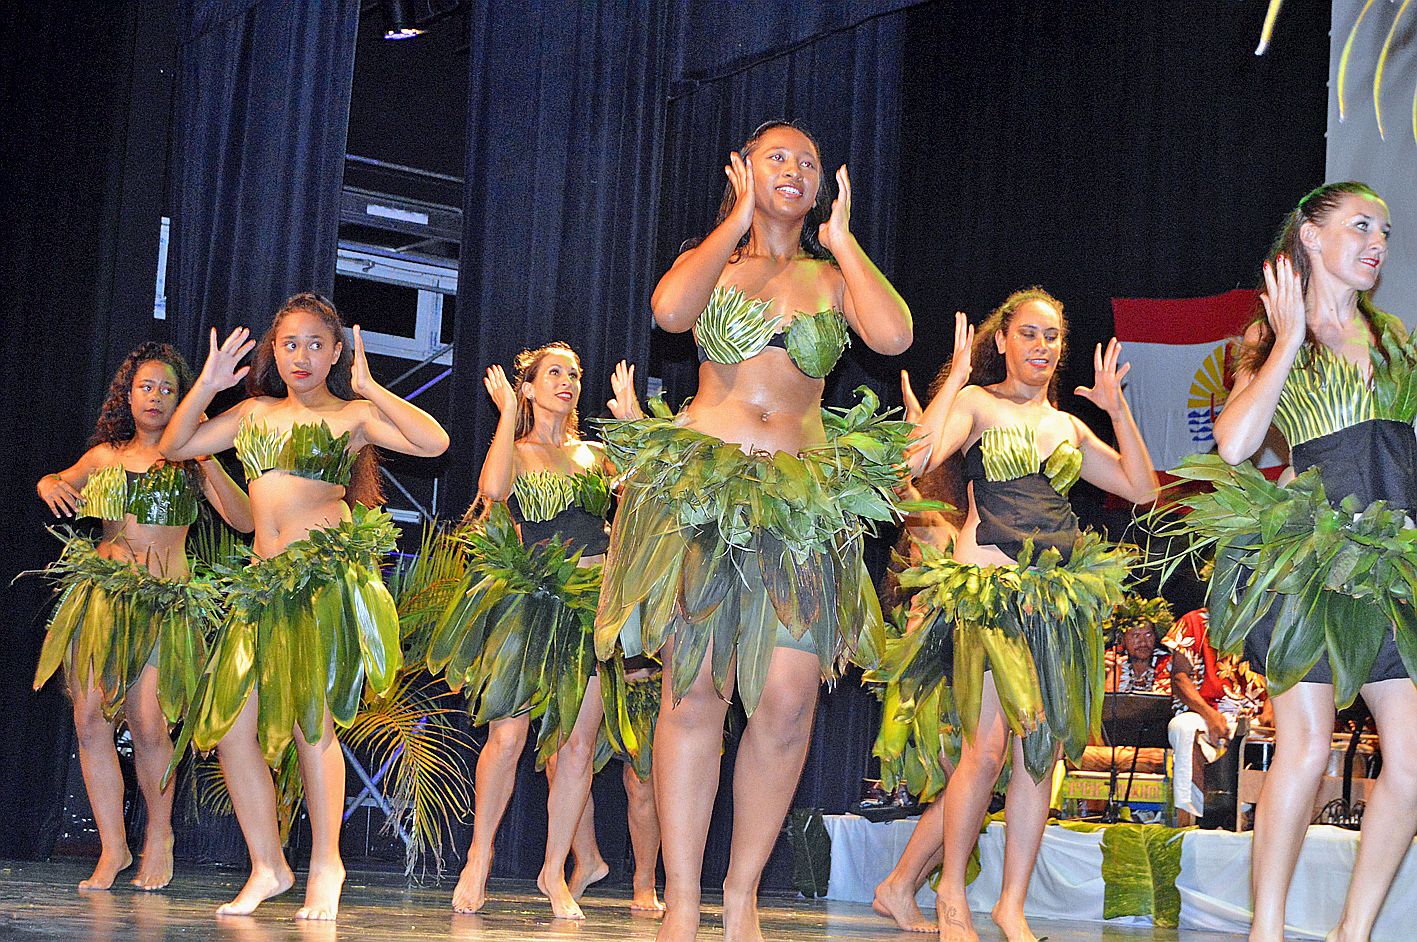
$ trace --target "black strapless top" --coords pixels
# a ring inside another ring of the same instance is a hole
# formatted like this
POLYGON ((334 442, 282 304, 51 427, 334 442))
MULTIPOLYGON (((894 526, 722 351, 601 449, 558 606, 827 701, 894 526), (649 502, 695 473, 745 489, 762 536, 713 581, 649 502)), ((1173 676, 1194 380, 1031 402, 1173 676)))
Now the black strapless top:
POLYGON ((512 516, 520 528, 523 542, 527 547, 546 540, 569 541, 574 549, 579 549, 583 558, 603 554, 608 550, 609 539, 604 518, 588 512, 574 503, 546 521, 531 521, 526 518, 514 493, 508 499, 507 504, 512 516))
POLYGON ((1411 424, 1391 419, 1373 419, 1291 446, 1291 464, 1297 474, 1317 465, 1329 502, 1336 507, 1348 494, 1356 496, 1362 509, 1374 501, 1381 500, 1410 512, 1417 507, 1417 437, 1411 424))
POLYGON ((1067 560, 1080 533, 1079 522, 1065 494, 1060 492, 1039 463, 1035 471, 1007 480, 990 480, 986 472, 982 437, 964 455, 964 480, 972 483, 974 500, 979 519, 975 540, 981 545, 994 545, 1011 557, 1017 559, 1026 540, 1032 538, 1036 555, 1047 547, 1054 547, 1067 560))

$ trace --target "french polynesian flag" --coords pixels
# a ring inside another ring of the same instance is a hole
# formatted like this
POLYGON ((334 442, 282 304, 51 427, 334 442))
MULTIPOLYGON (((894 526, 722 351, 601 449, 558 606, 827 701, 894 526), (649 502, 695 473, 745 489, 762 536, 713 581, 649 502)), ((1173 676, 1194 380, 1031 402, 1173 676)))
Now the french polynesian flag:
MULTIPOLYGON (((1124 345, 1123 357, 1133 365, 1125 381, 1128 399, 1144 440, 1158 470, 1171 469, 1189 455, 1214 450, 1213 426, 1231 388, 1238 343, 1258 303, 1256 290, 1238 289, 1209 297, 1182 299, 1113 298, 1115 334, 1124 345)), ((1277 467, 1284 462, 1268 447, 1254 461, 1261 468, 1277 467)))

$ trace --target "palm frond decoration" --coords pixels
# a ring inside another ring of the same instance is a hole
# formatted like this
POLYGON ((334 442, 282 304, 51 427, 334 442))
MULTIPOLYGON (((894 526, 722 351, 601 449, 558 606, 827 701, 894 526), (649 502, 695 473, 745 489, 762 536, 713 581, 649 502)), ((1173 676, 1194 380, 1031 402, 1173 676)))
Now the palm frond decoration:
POLYGON ((465 544, 446 530, 432 525, 426 525, 421 536, 419 548, 414 556, 406 558, 388 574, 387 583, 398 611, 405 664, 420 664, 425 660, 429 638, 442 613, 451 602, 454 592, 466 573, 467 565, 465 544))
POLYGON ((712 291, 708 305, 697 320, 693 332, 697 343, 712 361, 727 364, 738 363, 760 352, 780 327, 781 316, 766 317, 770 302, 748 297, 740 288, 719 286, 712 291))
POLYGON ((544 469, 537 469, 519 473, 514 480, 513 489, 522 513, 528 521, 543 522, 551 520, 572 504, 576 496, 576 487, 571 476, 544 469))
MULTIPOLYGON (((1382 87, 1390 56, 1396 44, 1400 25, 1413 0, 1404 0, 1393 15, 1376 61, 1372 82, 1372 93, 1375 119, 1380 137, 1386 139, 1382 111, 1382 87)), ((1346 118, 1347 77, 1356 36, 1368 13, 1374 4, 1374 0, 1366 0, 1349 30, 1339 61, 1337 72, 1337 91, 1340 121, 1346 118)), ((1269 0, 1259 42, 1255 55, 1263 55, 1268 49, 1284 0, 1269 0)), ((1417 141, 1417 88, 1414 89, 1411 125, 1414 140, 1417 141)))
POLYGON ((982 433, 980 444, 986 479, 995 482, 1014 480, 1039 471, 1039 460, 1036 445, 1036 431, 1031 425, 1002 425, 988 428, 982 433))
POLYGON ((91 473, 82 491, 81 507, 83 516, 109 520, 122 520, 127 510, 127 486, 125 470, 121 465, 116 464, 101 468, 91 473))

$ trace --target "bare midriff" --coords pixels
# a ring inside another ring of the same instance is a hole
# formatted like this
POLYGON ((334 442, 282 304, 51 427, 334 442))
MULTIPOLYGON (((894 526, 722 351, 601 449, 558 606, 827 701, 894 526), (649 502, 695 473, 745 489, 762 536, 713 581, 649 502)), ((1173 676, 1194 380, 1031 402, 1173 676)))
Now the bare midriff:
POLYGON ((306 478, 281 470, 270 470, 250 482, 248 488, 255 527, 253 547, 256 556, 270 558, 286 550, 292 543, 305 538, 313 531, 333 527, 350 518, 350 512, 343 500, 345 486, 306 478))
POLYGON ((683 426, 740 446, 746 452, 784 452, 795 454, 826 443, 820 412, 824 381, 803 375, 783 349, 771 347, 738 364, 701 363, 698 391, 680 419, 683 426))
POLYGON ((128 561, 147 568, 150 573, 156 577, 173 580, 186 580, 189 571, 185 548, 188 527, 140 524, 131 513, 121 524, 116 521, 105 521, 103 538, 97 547, 98 556, 117 561, 128 561))

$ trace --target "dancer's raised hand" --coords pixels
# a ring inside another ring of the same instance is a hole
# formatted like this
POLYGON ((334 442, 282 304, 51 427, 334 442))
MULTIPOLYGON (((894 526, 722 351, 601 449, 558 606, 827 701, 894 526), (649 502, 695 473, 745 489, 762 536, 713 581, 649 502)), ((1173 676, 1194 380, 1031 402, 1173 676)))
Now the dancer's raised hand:
POLYGON ((729 164, 724 167, 724 171, 734 190, 736 203, 726 221, 731 223, 741 236, 750 229, 755 205, 754 176, 751 163, 736 151, 730 153, 729 164))
POLYGON ((1096 345, 1094 356, 1095 379, 1092 387, 1078 386, 1075 393, 1087 399, 1110 415, 1116 415, 1125 405, 1122 390, 1122 381, 1131 368, 1130 362, 1117 366, 1122 344, 1114 337, 1108 343, 1105 353, 1101 344, 1096 345))
POLYGON ((835 174, 839 192, 831 205, 830 215, 827 221, 821 224, 818 229, 818 238, 822 245, 835 254, 841 254, 850 240, 851 189, 847 167, 843 164, 835 174))
POLYGON ((900 373, 901 390, 904 407, 904 419, 912 423, 918 424, 923 416, 924 410, 913 388, 909 374, 907 370, 902 369, 900 373))
POLYGON ((250 366, 237 367, 238 363, 255 347, 255 341, 250 339, 250 330, 243 326, 235 329, 222 343, 218 344, 216 328, 210 330, 209 354, 197 379, 197 384, 204 386, 215 392, 229 388, 240 382, 250 371, 250 366))
POLYGON ((351 388, 358 394, 366 397, 371 386, 375 385, 369 366, 361 332, 360 326, 356 324, 352 327, 353 349, 351 367, 351 388))
POLYGON ((972 353, 974 341, 974 328, 965 313, 956 311, 954 340, 950 364, 950 371, 946 382, 957 391, 967 385, 972 372, 972 353))
POLYGON ((517 394, 500 365, 493 365, 487 369, 484 379, 484 385, 500 413, 505 415, 514 413, 517 406, 517 394))
POLYGON ((645 417, 637 397, 634 384, 635 367, 622 360, 617 363, 611 379, 613 396, 607 404, 612 414, 618 419, 635 419, 645 417))
POLYGON ((1260 297, 1275 338, 1274 347, 1282 352, 1293 355, 1302 345, 1307 333, 1303 285, 1290 257, 1281 254, 1272 266, 1267 260, 1263 269, 1265 288, 1260 297))

